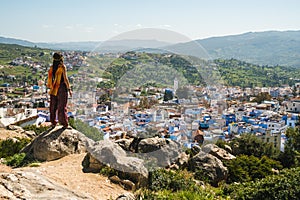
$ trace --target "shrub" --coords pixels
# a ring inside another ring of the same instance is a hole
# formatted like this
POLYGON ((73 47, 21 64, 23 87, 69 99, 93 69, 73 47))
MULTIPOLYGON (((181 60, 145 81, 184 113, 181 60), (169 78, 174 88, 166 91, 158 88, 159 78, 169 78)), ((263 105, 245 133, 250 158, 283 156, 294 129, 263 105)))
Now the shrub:
POLYGON ((153 191, 158 191, 162 189, 171 190, 169 191, 189 190, 193 190, 195 185, 195 182, 191 174, 185 170, 181 171, 176 171, 161 169, 159 169, 154 171, 149 174, 149 189, 153 191))
POLYGON ((291 169, 285 169, 281 171, 279 175, 272 175, 262 179, 256 181, 252 181, 239 184, 233 184, 224 188, 224 194, 230 195, 232 199, 241 200, 251 200, 262 199, 266 200, 281 199, 298 200, 300 196, 300 168, 295 168, 291 169))
POLYGON ((266 156, 270 158, 275 159, 277 160, 279 157, 280 151, 274 147, 272 143, 265 143, 258 139, 255 135, 251 134, 242 134, 240 138, 235 138, 230 144, 231 147, 234 155, 241 155, 241 154, 250 156, 252 155, 259 158, 265 155, 266 156))
POLYGON ((26 161, 25 162, 26 158, 25 160, 26 154, 24 153, 19 153, 17 154, 13 154, 15 155, 6 158, 5 160, 5 164, 12 167, 20 167, 25 165, 26 161))
POLYGON ((71 126, 75 129, 82 133, 89 138, 95 141, 103 140, 103 133, 98 130, 97 128, 89 126, 88 124, 78 119, 70 118, 69 121, 70 126, 71 126))
POLYGON ((209 200, 220 199, 218 200, 226 199, 219 196, 212 190, 202 190, 200 189, 197 191, 182 190, 175 192, 173 192, 169 190, 161 190, 157 192, 154 192, 150 190, 144 189, 142 189, 136 193, 137 199, 154 200, 203 200, 209 200))
POLYGON ((49 127, 41 126, 37 127, 36 125, 28 125, 23 128, 23 129, 27 131, 33 131, 38 135, 45 131, 49 129, 49 127))
POLYGON ((265 156, 261 157, 263 158, 258 158, 253 156, 241 155, 243 156, 239 156, 235 159, 228 161, 225 163, 229 171, 227 182, 227 183, 240 182, 244 182, 254 180, 268 176, 273 174, 272 170, 273 168, 278 169, 282 169, 282 165, 277 161, 271 159, 265 156))
POLYGON ((11 139, 13 138, 8 138, 8 139, 0 141, 0 158, 6 158, 12 156, 17 153, 19 153, 21 149, 25 147, 30 141, 30 139, 22 138, 17 138, 11 139))

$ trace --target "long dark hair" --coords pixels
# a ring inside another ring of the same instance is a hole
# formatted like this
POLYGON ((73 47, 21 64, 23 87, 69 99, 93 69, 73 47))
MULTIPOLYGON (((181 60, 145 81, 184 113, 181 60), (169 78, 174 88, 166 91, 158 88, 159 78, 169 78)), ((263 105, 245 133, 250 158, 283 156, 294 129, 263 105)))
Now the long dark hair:
POLYGON ((53 55, 53 63, 52 67, 53 65, 52 77, 55 78, 55 74, 57 70, 59 65, 62 64, 63 64, 63 55, 60 53, 59 52, 55 52, 53 55))

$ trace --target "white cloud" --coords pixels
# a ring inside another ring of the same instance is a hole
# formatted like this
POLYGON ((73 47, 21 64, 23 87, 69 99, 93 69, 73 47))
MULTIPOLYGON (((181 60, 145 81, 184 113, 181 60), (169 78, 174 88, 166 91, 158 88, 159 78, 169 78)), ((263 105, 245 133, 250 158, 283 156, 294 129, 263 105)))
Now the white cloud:
POLYGON ((84 30, 84 32, 89 33, 90 33, 94 32, 95 28, 93 27, 85 27, 84 30))
POLYGON ((68 30, 73 29, 73 26, 72 25, 68 25, 64 27, 66 28, 64 29, 70 29, 68 30))
POLYGON ((44 24, 43 23, 42 28, 46 29, 51 28, 54 26, 52 25, 44 24))

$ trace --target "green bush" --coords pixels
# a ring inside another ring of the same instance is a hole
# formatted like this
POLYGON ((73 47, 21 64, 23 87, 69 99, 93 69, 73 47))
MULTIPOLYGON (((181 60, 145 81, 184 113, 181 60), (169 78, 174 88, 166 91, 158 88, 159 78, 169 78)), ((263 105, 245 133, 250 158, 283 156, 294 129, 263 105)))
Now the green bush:
POLYGON ((17 153, 19 153, 21 149, 25 147, 31 140, 30 139, 22 138, 17 138, 11 139, 13 138, 8 138, 8 139, 0 141, 0 158, 6 158, 12 156, 17 153))
POLYGON ((276 160, 279 158, 280 152, 277 148, 274 147, 272 143, 267 143, 263 142, 256 137, 255 135, 251 134, 242 134, 240 138, 236 138, 230 143, 229 143, 232 149, 234 155, 241 155, 241 154, 250 156, 252 155, 259 158, 263 156, 267 156, 268 157, 276 160))
POLYGON ((149 174, 149 189, 153 191, 158 191, 162 189, 173 191, 186 190, 193 190, 195 185, 195 181, 193 179, 192 175, 188 172, 184 170, 185 171, 176 171, 161 169, 159 169, 154 171, 149 174))
POLYGON ((78 119, 70 118, 69 121, 70 126, 71 126, 75 129, 82 133, 89 138, 95 141, 103 140, 103 133, 98 130, 97 128, 89 126, 88 124, 78 119))
POLYGON ((240 182, 245 182, 262 178, 273 174, 272 169, 282 169, 282 165, 277 161, 271 159, 265 156, 261 157, 263 158, 258 158, 253 156, 241 155, 242 156, 237 156, 237 158, 226 162, 225 164, 227 167, 229 171, 227 182, 227 183, 240 182))
POLYGON ((49 129, 49 127, 41 126, 37 127, 36 125, 28 125, 23 128, 23 129, 27 131, 33 131, 38 135, 49 129))
POLYGON ((226 198, 219 196, 212 190, 199 189, 198 191, 181 190, 176 192, 175 192, 168 190, 161 190, 156 192, 146 189, 141 189, 143 190, 139 190, 136 194, 137 199, 154 200, 212 200, 217 199, 221 200, 226 198))
POLYGON ((24 153, 20 153, 16 154, 13 154, 15 155, 6 158, 5 160, 5 164, 12 167, 20 167, 25 165, 26 163, 26 154, 24 153))
POLYGON ((300 194, 300 168, 295 168, 291 169, 285 169, 281 171, 279 175, 273 175, 256 181, 252 181, 239 184, 234 184, 224 187, 224 191, 223 191, 225 195, 230 195, 232 199, 241 200, 253 200, 262 199, 267 200, 282 199, 295 200, 299 200, 300 194))

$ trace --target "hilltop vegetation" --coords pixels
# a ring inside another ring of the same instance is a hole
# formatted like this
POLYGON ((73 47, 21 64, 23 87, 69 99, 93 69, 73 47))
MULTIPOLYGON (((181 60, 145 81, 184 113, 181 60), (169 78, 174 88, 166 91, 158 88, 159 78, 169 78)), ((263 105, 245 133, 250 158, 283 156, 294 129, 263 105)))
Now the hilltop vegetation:
POLYGON ((219 70, 222 77, 229 86, 252 87, 269 87, 280 86, 284 84, 292 85, 297 81, 299 81, 300 73, 300 69, 298 68, 279 66, 280 65, 272 66, 264 65, 262 66, 253 64, 238 60, 234 59, 227 60, 223 59, 216 59, 214 61, 218 67, 218 71, 219 70))
MULTIPOLYGON (((138 52, 128 52, 117 58, 110 57, 106 58, 102 56, 92 56, 88 57, 87 61, 90 65, 88 69, 92 77, 99 75, 106 79, 111 79, 110 88, 120 83, 124 85, 148 84, 156 83, 160 86, 168 87, 173 84, 174 77, 177 77, 182 85, 188 84, 197 85, 207 84, 207 78, 215 79, 229 86, 252 87, 269 87, 280 86, 284 84, 292 85, 299 80, 300 74, 300 68, 289 67, 277 65, 273 66, 265 65, 257 65, 235 59, 217 59, 212 61, 196 60, 192 57, 186 57, 174 54, 165 54, 138 52)), ((51 64, 51 50, 7 44, 0 44, 0 65, 7 65, 13 60, 17 58, 22 58, 34 62, 38 62, 45 66, 51 64)), ((46 71, 39 71, 31 67, 25 66, 13 66, 11 67, 5 67, 0 69, 1 83, 7 82, 9 83, 26 81, 30 84, 35 82, 42 75, 46 76, 46 71), (7 75, 14 75, 16 79, 12 80, 7 75)), ((69 75, 76 73, 78 69, 75 71, 69 71, 69 75)))
POLYGON ((51 60, 51 53, 52 51, 48 49, 44 49, 31 47, 27 47, 13 44, 1 44, 0 42, 0 65, 6 65, 10 63, 13 60, 17 58, 24 58, 32 61, 35 62, 49 63, 51 60))
POLYGON ((139 53, 129 52, 118 58, 112 61, 105 71, 105 77, 110 79, 116 84, 122 77, 126 75, 126 83, 142 83, 153 80, 151 75, 146 75, 152 70, 156 71, 156 79, 163 83, 163 80, 169 80, 168 84, 173 84, 174 77, 170 76, 170 70, 174 70, 178 76, 181 76, 181 81, 187 81, 182 84, 188 83, 194 85, 199 85, 206 84, 206 80, 207 76, 210 76, 218 81, 222 82, 226 85, 231 86, 239 86, 243 88, 248 87, 278 87, 284 84, 292 85, 297 81, 299 81, 300 73, 300 68, 287 67, 278 65, 274 66, 262 65, 264 66, 257 65, 234 59, 227 60, 225 59, 217 59, 211 62, 202 61, 198 66, 192 64, 192 58, 185 59, 187 58, 177 55, 165 56, 167 54, 139 53), (133 73, 134 69, 142 71, 140 65, 144 67, 145 72, 136 73, 134 77, 128 78, 127 72, 133 73), (164 70, 168 72, 164 74, 164 70))

